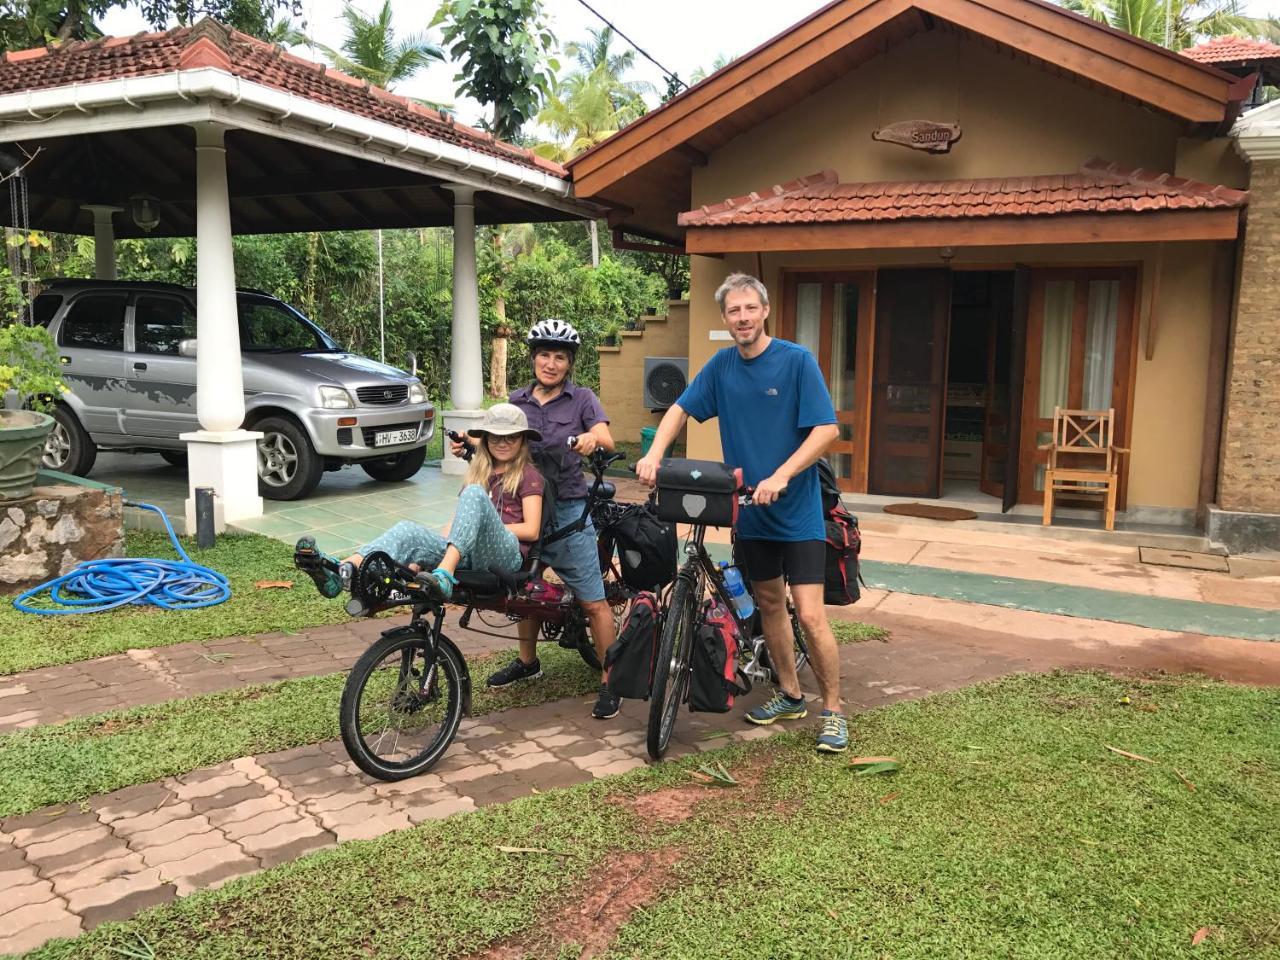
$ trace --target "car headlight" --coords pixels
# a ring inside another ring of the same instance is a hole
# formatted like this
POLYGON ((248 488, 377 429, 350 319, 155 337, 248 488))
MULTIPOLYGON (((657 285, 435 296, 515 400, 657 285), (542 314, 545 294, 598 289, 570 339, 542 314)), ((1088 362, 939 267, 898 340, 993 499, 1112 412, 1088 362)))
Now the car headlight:
POLYGON ((347 409, 355 406, 348 391, 340 387, 321 385, 318 390, 322 407, 328 409, 347 409))
POLYGON ((417 404, 426 402, 427 397, 423 385, 419 382, 415 381, 409 386, 408 395, 409 402, 417 404))

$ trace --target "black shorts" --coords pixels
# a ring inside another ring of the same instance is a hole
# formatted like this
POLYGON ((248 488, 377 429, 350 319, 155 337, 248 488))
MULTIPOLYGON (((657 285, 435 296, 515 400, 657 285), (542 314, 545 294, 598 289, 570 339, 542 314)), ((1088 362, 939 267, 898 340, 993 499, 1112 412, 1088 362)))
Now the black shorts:
POLYGON ((790 584, 822 584, 825 580, 826 545, 824 540, 786 541, 737 540, 735 544, 735 558, 748 580, 759 582, 773 580, 785 575, 790 584))

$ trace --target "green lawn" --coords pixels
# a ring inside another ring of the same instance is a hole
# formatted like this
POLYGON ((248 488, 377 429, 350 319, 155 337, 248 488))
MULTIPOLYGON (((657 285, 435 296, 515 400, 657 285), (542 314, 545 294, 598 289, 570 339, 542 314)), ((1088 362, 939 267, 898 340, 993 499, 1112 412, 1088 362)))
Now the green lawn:
MULTIPOLYGON (((53 804, 70 803, 101 793, 249 755, 276 751, 338 738, 338 707, 346 674, 296 679, 239 689, 123 711, 106 713, 0 735, 0 818, 53 804)), ((483 683, 490 672, 516 656, 513 649, 467 658, 473 685, 472 711, 477 715, 594 692, 600 676, 586 666, 577 652, 543 643, 538 654, 547 672, 543 681, 493 691, 483 683)))
POLYGON ((1277 958, 1280 949, 1280 693, 1189 678, 1130 684, 1094 674, 1014 678, 874 711, 853 723, 857 752, 898 758, 897 776, 858 776, 844 759, 816 757, 808 730, 523 800, 324 852, 42 949, 33 957, 113 959, 144 946, 158 958, 462 957, 514 936, 518 955, 577 957, 566 930, 593 931, 613 917, 608 956, 645 958, 1145 958, 1277 958), (677 784, 689 785, 709 798, 680 823, 643 819, 620 801, 677 784), (643 895, 606 900, 598 909, 573 910, 605 882, 626 881, 667 860, 674 863, 643 895), (737 787, 701 786, 688 771, 719 760, 744 781, 737 787), (1107 746, 1148 757, 1153 763, 1121 756, 1107 746))
MULTIPOLYGON (((160 647, 193 640, 202 640, 273 631, 289 631, 348 620, 341 603, 320 597, 309 579, 292 567, 292 549, 282 542, 258 535, 222 536, 211 550, 197 551, 192 538, 182 538, 183 545, 194 561, 229 576, 233 593, 230 600, 215 607, 184 611, 163 611, 157 608, 129 607, 98 614, 63 616, 40 616, 18 612, 10 603, 0 604, 0 674, 93 658, 134 648, 160 647), (258 580, 293 580, 294 589, 257 589, 258 580)), ((177 559, 166 533, 132 531, 126 534, 126 550, 129 557, 177 559)))

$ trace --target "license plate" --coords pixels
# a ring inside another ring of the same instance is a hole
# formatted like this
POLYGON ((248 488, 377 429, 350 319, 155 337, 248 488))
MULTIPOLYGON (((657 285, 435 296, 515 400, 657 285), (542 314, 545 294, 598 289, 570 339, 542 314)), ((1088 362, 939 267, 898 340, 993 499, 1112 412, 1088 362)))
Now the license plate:
POLYGON ((374 446, 382 446, 400 444, 414 442, 418 437, 418 431, 415 429, 406 429, 404 430, 391 431, 374 434, 374 446))

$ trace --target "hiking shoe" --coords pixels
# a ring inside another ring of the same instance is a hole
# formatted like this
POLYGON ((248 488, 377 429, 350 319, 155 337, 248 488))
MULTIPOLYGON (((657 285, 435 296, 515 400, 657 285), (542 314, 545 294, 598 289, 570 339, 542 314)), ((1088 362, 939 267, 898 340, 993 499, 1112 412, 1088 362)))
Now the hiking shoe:
POLYGON ((295 567, 312 579, 321 595, 329 599, 335 598, 342 592, 343 586, 342 579, 337 571, 338 565, 337 560, 319 552, 314 537, 304 536, 296 542, 294 559, 295 567))
POLYGON ((848 731, 846 718, 842 714, 824 709, 821 713, 821 729, 817 738, 816 749, 820 752, 837 753, 844 752, 848 746, 848 731))
POLYGON ((603 720, 612 718, 618 715, 622 698, 613 694, 608 690, 606 685, 602 683, 596 703, 593 708, 591 714, 593 718, 603 720))
POLYGON ((793 699, 779 691, 766 703, 753 709, 745 714, 745 719, 749 722, 759 725, 768 725, 780 720, 796 720, 804 718, 808 713, 803 699, 793 699))
POLYGON ((523 680, 539 679, 542 675, 540 661, 536 658, 532 663, 526 664, 517 657, 512 663, 492 674, 487 681, 487 686, 491 688, 501 688, 523 680))

